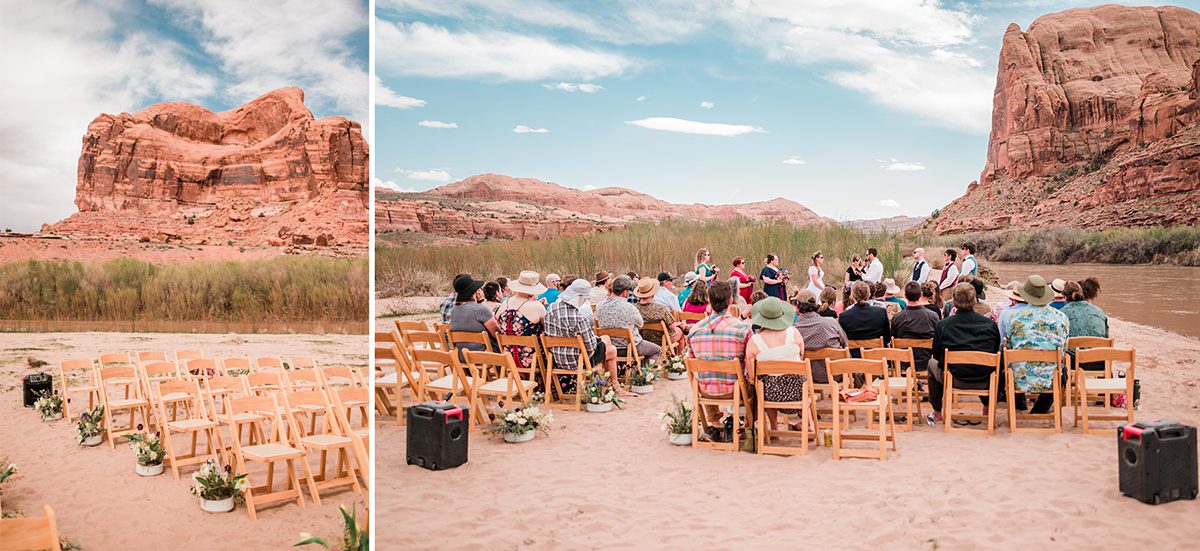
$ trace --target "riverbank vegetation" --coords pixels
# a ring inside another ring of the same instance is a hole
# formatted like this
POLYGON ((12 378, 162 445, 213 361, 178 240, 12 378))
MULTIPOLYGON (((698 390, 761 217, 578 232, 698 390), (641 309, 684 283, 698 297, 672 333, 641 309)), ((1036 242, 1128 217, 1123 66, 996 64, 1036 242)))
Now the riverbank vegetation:
POLYGON ((967 240, 977 243, 979 256, 995 261, 1055 264, 1090 263, 1131 264, 1173 264, 1185 266, 1200 266, 1200 227, 1181 226, 1169 228, 1136 228, 1101 230, 1086 230, 1067 228, 1051 228, 1005 232, 995 232, 936 237, 931 240, 942 246, 958 246, 967 240))

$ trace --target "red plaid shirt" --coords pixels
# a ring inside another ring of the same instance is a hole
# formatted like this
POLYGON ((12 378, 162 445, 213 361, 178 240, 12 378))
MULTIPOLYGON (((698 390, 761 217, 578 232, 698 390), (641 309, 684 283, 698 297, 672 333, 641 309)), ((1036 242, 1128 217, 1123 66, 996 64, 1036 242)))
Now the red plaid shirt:
MULTIPOLYGON (((750 323, 730 316, 726 311, 696 323, 688 337, 690 348, 689 357, 704 360, 744 360, 746 344, 752 333, 750 323)), ((695 374, 700 389, 707 394, 718 395, 732 393, 737 378, 733 375, 711 372, 699 372, 695 374)))

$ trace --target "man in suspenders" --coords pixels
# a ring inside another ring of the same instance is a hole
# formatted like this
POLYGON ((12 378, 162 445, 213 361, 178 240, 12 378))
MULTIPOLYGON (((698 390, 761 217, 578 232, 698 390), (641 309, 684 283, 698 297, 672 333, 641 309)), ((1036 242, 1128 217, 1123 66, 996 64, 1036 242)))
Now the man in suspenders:
POLYGON ((930 265, 925 260, 925 250, 919 247, 914 250, 913 255, 915 262, 913 269, 911 280, 921 284, 923 284, 928 280, 931 269, 930 265))
POLYGON ((975 244, 971 242, 965 242, 961 248, 961 253, 963 258, 961 267, 959 271, 961 276, 969 274, 978 278, 978 263, 973 255, 976 248, 975 244))

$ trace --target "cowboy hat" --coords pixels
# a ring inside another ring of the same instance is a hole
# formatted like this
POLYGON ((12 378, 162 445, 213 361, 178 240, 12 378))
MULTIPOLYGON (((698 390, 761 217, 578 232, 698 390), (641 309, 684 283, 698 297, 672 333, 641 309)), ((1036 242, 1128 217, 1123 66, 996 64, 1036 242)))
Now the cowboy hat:
POLYGON ((794 318, 794 309, 784 301, 776 297, 769 297, 756 302, 752 307, 752 323, 765 329, 778 330, 784 330, 791 326, 794 318))
POLYGON ((638 282, 633 294, 639 298, 648 298, 654 296, 660 286, 658 280, 648 277, 643 277, 638 282))
POLYGON ((1016 291, 1022 301, 1034 306, 1043 306, 1053 301, 1054 295, 1053 289, 1048 286, 1044 278, 1038 275, 1031 275, 1018 287, 1016 291))
POLYGON ((606 271, 601 270, 601 271, 596 272, 592 283, 593 286, 600 286, 605 284, 610 278, 610 274, 606 271))
POLYGON ((509 281, 508 286, 511 291, 515 293, 522 293, 536 296, 546 291, 546 286, 541 283, 539 273, 535 271, 522 271, 517 278, 509 281))

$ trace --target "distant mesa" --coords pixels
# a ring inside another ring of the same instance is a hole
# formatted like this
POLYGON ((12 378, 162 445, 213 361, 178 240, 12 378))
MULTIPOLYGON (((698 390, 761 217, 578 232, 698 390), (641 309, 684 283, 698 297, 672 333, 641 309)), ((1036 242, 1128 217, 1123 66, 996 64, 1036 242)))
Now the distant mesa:
POLYGON ((918 217, 899 215, 891 217, 871 219, 864 219, 848 220, 841 222, 841 225, 859 230, 865 232, 887 232, 892 233, 904 231, 917 225, 924 221, 926 217, 918 217))
POLYGON ((1024 33, 1015 23, 1007 27, 1000 52, 987 161, 978 182, 971 182, 965 194, 925 221, 919 230, 939 234, 1059 226, 1099 229, 1117 227, 1195 224, 1200 222, 1200 14, 1181 7, 1129 7, 1106 5, 1062 11, 1037 18, 1024 33))
POLYGON ((297 87, 277 89, 233 110, 215 113, 197 105, 181 102, 158 103, 132 114, 101 114, 88 125, 79 160, 75 203, 79 212, 58 223, 44 227, 44 231, 79 238, 191 243, 317 247, 343 244, 364 246, 369 238, 368 148, 358 123, 339 116, 316 119, 304 104, 304 92, 297 87))
POLYGON ((492 174, 480 174, 419 194, 377 193, 376 232, 411 232, 417 234, 429 234, 443 238, 468 240, 483 238, 516 239, 538 239, 583 234, 623 227, 629 223, 670 219, 698 220, 722 220, 742 217, 756 221, 783 220, 798 226, 831 225, 836 221, 818 215, 799 203, 781 198, 761 202, 729 205, 675 204, 625 188, 609 187, 584 191, 534 179, 492 174))

